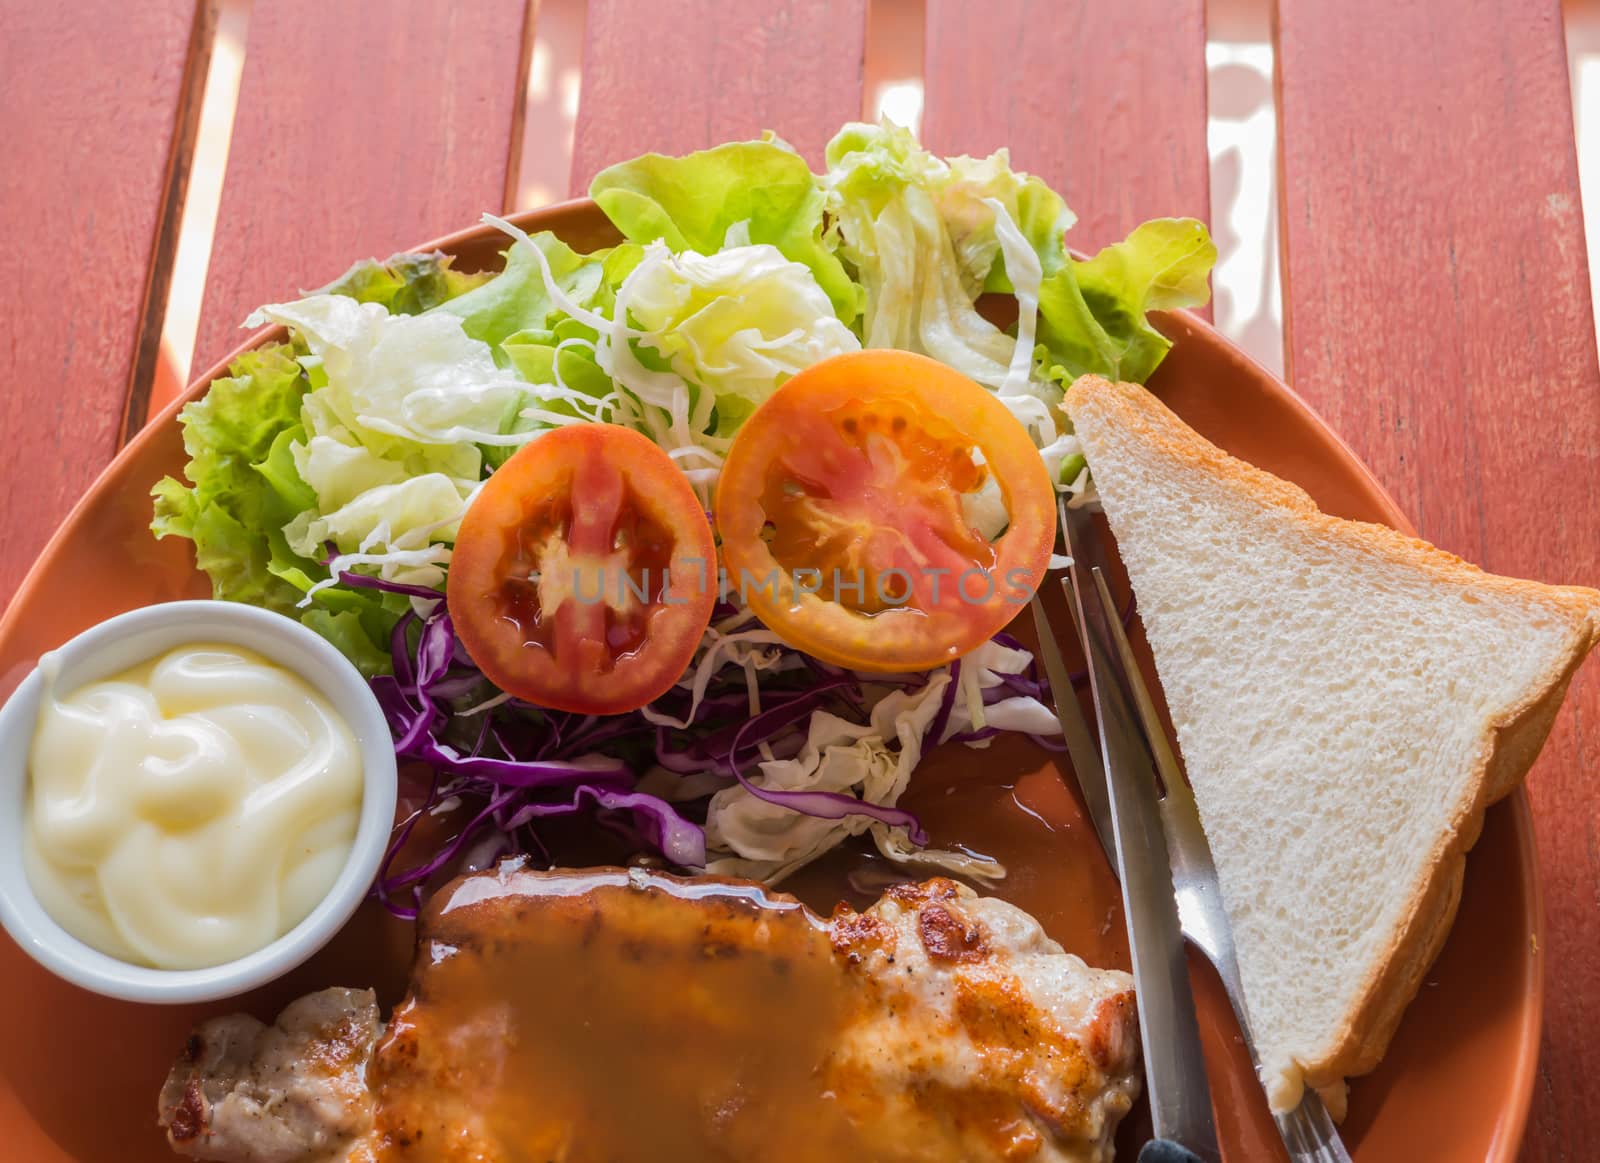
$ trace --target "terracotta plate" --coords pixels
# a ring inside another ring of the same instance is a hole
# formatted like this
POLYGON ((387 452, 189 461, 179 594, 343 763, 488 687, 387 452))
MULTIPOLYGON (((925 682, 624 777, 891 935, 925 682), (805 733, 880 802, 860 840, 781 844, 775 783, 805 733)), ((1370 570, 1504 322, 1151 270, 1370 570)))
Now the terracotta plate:
MULTIPOLYGON (((1538 957, 1540 914, 1529 812, 1522 792, 1492 810, 1471 859, 1456 927, 1379 1071, 1354 1083, 1345 1133, 1359 1163, 1412 1163, 1424 1141, 1431 1159, 1512 1161, 1518 1151, 1534 1077, 1542 997, 1538 957)), ((154 1120, 156 1094, 169 1062, 197 1018, 241 1005, 263 1016, 299 992, 331 984, 374 985, 392 1002, 401 988, 410 953, 410 933, 369 906, 325 953, 291 977, 234 1004, 182 1010, 122 1004, 82 993, 49 976, 0 935, 0 1138, 9 1159, 158 1161, 171 1158, 154 1120)), ((1117 888, 1076 799, 1045 752, 1013 739, 987 752, 943 748, 916 774, 909 805, 922 810, 937 843, 957 842, 1002 858, 1012 872, 998 892, 1034 912, 1061 942, 1096 964, 1127 965, 1117 888)), ((0 624, 0 696, 9 692, 41 653, 91 624, 128 608, 209 593, 183 541, 154 542, 148 534, 150 486, 185 462, 178 428, 171 409, 149 425, 111 465, 51 541, 0 624)), ((1162 322, 1177 344, 1151 386, 1198 429, 1230 451, 1302 485, 1329 512, 1406 528, 1406 521, 1348 449, 1288 390, 1199 320, 1180 313, 1162 322)), ((1220 1133, 1232 1163, 1281 1158, 1259 1091, 1215 979, 1195 969, 1220 1133)), ((552 229, 580 249, 609 245, 616 236, 592 203, 575 202, 520 217, 525 229, 552 229)), ((869 859, 843 853, 792 887, 816 906, 828 907, 874 870, 869 859)), ((479 227, 442 240, 464 269, 495 267, 504 237, 479 227)), ((1124 1160, 1137 1153, 1141 1105, 1122 1138, 1124 1160)))

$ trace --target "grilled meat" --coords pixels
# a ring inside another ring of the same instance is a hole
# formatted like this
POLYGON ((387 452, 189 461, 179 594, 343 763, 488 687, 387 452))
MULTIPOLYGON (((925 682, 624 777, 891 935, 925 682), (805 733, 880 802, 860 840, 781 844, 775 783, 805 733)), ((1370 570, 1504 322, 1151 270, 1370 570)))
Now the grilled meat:
POLYGON ((372 991, 332 988, 300 998, 286 1007, 271 1027, 243 1013, 208 1020, 192 1034, 160 1093, 160 1120, 176 1150, 199 1158, 254 1163, 298 1163, 306 1159, 343 1159, 347 1148, 370 1135, 374 1101, 366 1083, 366 1068, 383 1027, 372 991))
POLYGON ((825 922, 788 897, 751 885, 619 870, 555 873, 505 869, 463 878, 437 895, 423 919, 410 991, 378 1039, 371 995, 333 989, 295 1002, 270 1030, 247 1018, 220 1018, 200 1028, 162 1092, 162 1120, 176 1149, 199 1158, 246 1163, 465 1163, 653 1161, 797 1163, 848 1158, 869 1163, 1109 1160, 1112 1134, 1139 1090, 1137 1025, 1129 976, 1088 967, 1049 938, 1027 913, 943 879, 895 887, 865 913, 842 907, 825 922))

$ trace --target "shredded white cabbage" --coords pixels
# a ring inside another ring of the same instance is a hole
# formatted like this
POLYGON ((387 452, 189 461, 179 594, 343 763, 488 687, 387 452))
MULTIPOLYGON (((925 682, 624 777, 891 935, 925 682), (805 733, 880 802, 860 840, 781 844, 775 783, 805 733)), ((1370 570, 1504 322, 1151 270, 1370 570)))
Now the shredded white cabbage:
POLYGON ((496 366, 490 346, 465 334, 460 317, 449 314, 392 315, 379 303, 362 303, 342 295, 316 294, 295 302, 266 305, 248 317, 247 326, 258 326, 269 321, 292 326, 319 360, 327 382, 317 392, 353 432, 389 435, 422 444, 524 444, 531 434, 502 435, 499 421, 518 401, 525 385, 513 372, 496 366))
MULTIPOLYGON (((867 724, 853 723, 828 711, 816 711, 808 721, 804 744, 793 757, 761 762, 751 781, 763 788, 786 791, 818 791, 848 794, 878 805, 895 806, 926 747, 987 726, 1048 736, 1060 733, 1054 713, 1036 699, 1018 695, 984 706, 981 692, 1002 684, 1002 676, 1022 673, 1033 663, 1030 653, 988 641, 961 659, 959 687, 947 724, 937 740, 927 737, 951 677, 948 667, 932 673, 926 685, 914 691, 892 690, 874 703, 867 724)), ((967 853, 914 848, 904 832, 859 814, 836 820, 820 819, 762 799, 741 786, 723 787, 712 798, 706 827, 711 856, 706 870, 715 874, 752 877, 775 883, 851 836, 870 831, 881 854, 894 861, 925 864, 969 877, 994 880, 1005 876, 1004 866, 967 853)), ((657 790, 672 785, 670 776, 652 784, 657 790)), ((702 780, 698 795, 713 785, 702 780)), ((986 747, 986 739, 968 745, 986 747)))
POLYGON ((1018 304, 1017 335, 1005 378, 998 387, 1000 397, 1032 396, 1031 385, 1040 293, 1043 274, 1039 256, 1023 236, 1002 202, 991 196, 980 200, 994 214, 993 231, 1004 257, 1006 273, 1012 283, 1018 304))
POLYGON ((992 210, 994 228, 1018 302, 1017 342, 1005 381, 997 395, 1035 440, 1056 490, 1078 496, 1088 485, 1086 466, 1070 481, 1061 480, 1064 464, 1083 453, 1081 442, 1073 432, 1059 430, 1057 419, 1062 411, 1050 401, 1059 394, 1034 376, 1034 353, 1042 272, 1039 257, 999 199, 985 198, 982 203, 992 210))
MULTIPOLYGON (((1059 723, 1052 711, 1038 700, 1023 696, 1013 696, 985 706, 982 692, 1002 684, 1002 676, 1021 674, 1032 664, 1033 658, 1028 651, 1004 646, 991 640, 963 656, 960 667, 961 690, 939 742, 944 742, 959 734, 991 727, 1046 736, 1059 735, 1059 723)), ((986 747, 989 741, 981 740, 967 744, 974 747, 986 747)))
MULTIPOLYGON (((595 397, 566 383, 561 376, 559 357, 552 364, 553 382, 530 385, 530 392, 538 403, 521 410, 520 416, 548 427, 559 427, 580 423, 610 423, 620 403, 620 396, 614 391, 595 397), (576 414, 558 412, 545 405, 562 403, 576 414)), ((596 346, 594 342, 582 337, 570 337, 555 344, 555 352, 558 357, 563 351, 586 348, 593 353, 596 346)))
POLYGON ((718 434, 726 436, 786 379, 829 356, 860 349, 854 334, 835 316, 830 302, 808 267, 787 259, 772 245, 737 245, 708 256, 689 251, 674 255, 660 242, 647 246, 645 258, 630 277, 629 312, 644 330, 642 340, 668 359, 681 378, 715 395, 718 434))
MULTIPOLYGON (((821 710, 810 717, 804 747, 791 759, 761 762, 751 781, 761 787, 780 791, 822 791, 856 795, 872 804, 895 805, 921 757, 924 738, 949 679, 948 674, 935 675, 917 692, 892 691, 875 705, 868 724, 857 724, 821 710)), ((895 830, 864 815, 851 815, 839 820, 820 819, 759 798, 740 785, 723 789, 712 797, 706 823, 709 849, 726 853, 707 860, 707 873, 756 878, 774 884, 851 836, 870 830, 884 855, 900 860, 901 846, 885 844, 886 834, 895 830)), ((921 861, 939 865, 943 853, 923 849, 916 854, 921 861)))
POLYGON ((713 626, 708 628, 694 661, 677 685, 691 691, 691 704, 683 720, 667 716, 647 705, 639 711, 647 721, 655 725, 673 728, 686 728, 695 718, 710 681, 723 666, 731 664, 742 667, 749 673, 777 670, 785 663, 781 638, 770 630, 760 629, 726 633, 713 626))
MULTIPOLYGON (((613 379, 619 391, 604 401, 607 419, 643 432, 672 456, 705 501, 709 499, 736 424, 788 377, 830 355, 860 348, 856 338, 838 318, 809 268, 788 260, 771 245, 748 245, 748 228, 729 227, 730 247, 712 255, 674 253, 659 241, 645 246, 641 258, 618 286, 610 318, 581 306, 558 286, 543 251, 520 229, 489 214, 485 219, 533 253, 552 304, 598 333, 591 345, 597 365, 613 379), (635 343, 649 348, 671 363, 671 371, 649 369, 634 350, 635 343)), ((572 422, 537 406, 523 413, 532 420, 572 422)), ((577 393, 559 383, 551 386, 556 397, 572 402, 577 393)), ((599 405, 587 413, 598 419, 599 405)))
MULTIPOLYGON (((611 318, 581 306, 560 287, 552 272, 547 257, 523 230, 493 214, 485 214, 482 220, 505 233, 534 256, 548 297, 556 308, 598 333, 593 346, 597 365, 611 377, 621 391, 613 410, 613 420, 638 429, 669 452, 701 446, 695 431, 703 432, 710 422, 713 399, 705 392, 694 402, 683 378, 674 372, 646 369, 633 351, 632 342, 647 338, 648 333, 628 325, 629 307, 641 273, 647 278, 650 267, 665 261, 669 253, 647 253, 618 287, 611 318)), ((711 449, 718 464, 724 447, 711 449)))

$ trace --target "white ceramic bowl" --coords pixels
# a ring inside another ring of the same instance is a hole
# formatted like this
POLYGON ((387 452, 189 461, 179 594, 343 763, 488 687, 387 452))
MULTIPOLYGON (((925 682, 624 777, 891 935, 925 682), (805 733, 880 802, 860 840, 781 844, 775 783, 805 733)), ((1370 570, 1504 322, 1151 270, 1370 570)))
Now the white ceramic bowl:
POLYGON ((38 668, 28 675, 0 710, 0 922, 22 949, 58 976, 101 995, 148 1003, 190 1003, 240 994, 282 975, 315 953, 342 927, 361 902, 378 871, 390 835, 396 799, 396 759, 382 710, 359 671, 328 641, 289 618, 262 609, 225 601, 181 601, 142 608, 118 616, 87 630, 53 652, 58 667, 57 690, 67 694, 86 683, 105 678, 185 643, 224 642, 252 650, 302 677, 323 694, 348 725, 361 751, 364 773, 363 799, 356 836, 343 868, 328 895, 292 931, 243 958, 205 969, 166 970, 131 964, 94 949, 68 933, 47 914, 30 887, 23 860, 28 758, 44 683, 38 668))

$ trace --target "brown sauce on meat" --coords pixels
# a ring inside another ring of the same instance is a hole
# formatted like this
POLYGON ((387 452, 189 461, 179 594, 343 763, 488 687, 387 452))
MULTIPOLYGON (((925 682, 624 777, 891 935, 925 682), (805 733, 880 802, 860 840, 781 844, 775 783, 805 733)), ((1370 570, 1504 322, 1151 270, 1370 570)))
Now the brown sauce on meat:
POLYGON ((411 996, 399 1007, 368 1074, 380 1101, 378 1155, 384 1162, 470 1160, 588 1163, 627 1160, 693 1163, 905 1159, 893 1145, 876 1142, 871 1111, 854 1111, 851 1095, 831 1090, 825 1065, 840 1033, 872 998, 833 952, 827 927, 795 901, 749 887, 611 870, 560 876, 520 873, 464 879, 440 895, 424 916, 411 996))

